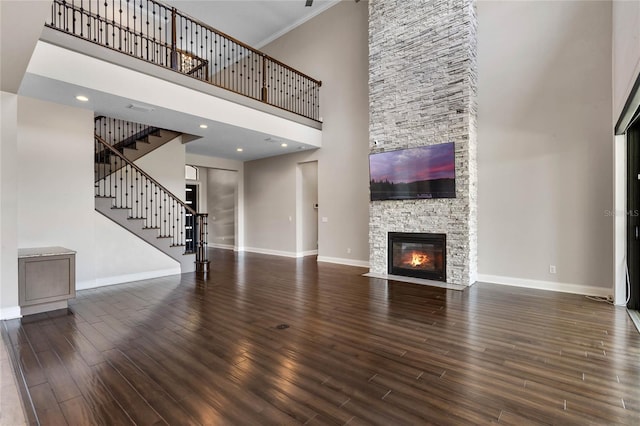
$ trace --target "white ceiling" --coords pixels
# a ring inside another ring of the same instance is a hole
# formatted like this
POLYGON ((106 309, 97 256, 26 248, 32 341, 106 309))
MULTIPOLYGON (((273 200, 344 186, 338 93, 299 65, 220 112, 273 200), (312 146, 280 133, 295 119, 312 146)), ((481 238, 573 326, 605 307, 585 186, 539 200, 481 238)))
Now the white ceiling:
MULTIPOLYGON (((159 124, 145 121, 160 121, 168 128, 201 136, 201 138, 188 143, 186 147, 187 152, 191 153, 245 161, 314 148, 297 144, 266 134, 242 128, 209 121, 209 128, 205 131, 193 131, 196 124, 202 122, 201 118, 158 108, 153 112, 154 120, 145 120, 144 116, 138 117, 129 110, 123 110, 123 105, 128 105, 136 101, 109 94, 88 92, 91 99, 90 105, 83 106, 103 115, 127 119, 153 125, 159 124), (242 147, 245 151, 237 152, 236 147, 242 147), (280 146, 284 142, 288 143, 287 147, 280 146), (123 111, 127 113, 127 117, 123 117, 123 111)), ((263 45, 275 39, 331 6, 340 0, 314 0, 312 7, 304 7, 305 0, 203 0, 199 1, 187 0, 171 0, 165 2, 173 5, 190 16, 206 23, 239 40, 256 47, 263 45)), ((68 87, 64 83, 33 77, 28 73, 23 80, 19 93, 57 103, 74 105, 68 93, 77 93, 82 87, 68 87)))
POLYGON ((175 7, 184 13, 213 27, 255 48, 261 47, 337 3, 340 0, 314 0, 311 7, 305 7, 306 0, 167 0, 163 2, 175 7))

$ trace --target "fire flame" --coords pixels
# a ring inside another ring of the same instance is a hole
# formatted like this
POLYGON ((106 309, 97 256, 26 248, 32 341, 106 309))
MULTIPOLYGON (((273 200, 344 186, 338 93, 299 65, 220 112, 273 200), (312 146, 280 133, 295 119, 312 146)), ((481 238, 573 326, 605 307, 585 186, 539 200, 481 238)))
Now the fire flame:
POLYGON ((429 256, 423 253, 416 252, 412 252, 411 255, 410 265, 413 267, 417 267, 426 263, 430 261, 430 260, 429 256))

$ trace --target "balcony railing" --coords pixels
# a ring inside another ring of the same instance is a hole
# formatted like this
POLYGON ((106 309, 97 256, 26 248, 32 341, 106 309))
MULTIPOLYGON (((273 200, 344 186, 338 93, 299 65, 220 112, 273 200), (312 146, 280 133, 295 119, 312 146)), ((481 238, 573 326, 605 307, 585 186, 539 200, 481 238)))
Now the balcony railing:
POLYGON ((319 96, 320 82, 255 49, 180 12, 176 9, 154 0, 54 0, 50 20, 47 26, 140 59, 181 73, 231 91, 314 120, 319 121, 319 96))

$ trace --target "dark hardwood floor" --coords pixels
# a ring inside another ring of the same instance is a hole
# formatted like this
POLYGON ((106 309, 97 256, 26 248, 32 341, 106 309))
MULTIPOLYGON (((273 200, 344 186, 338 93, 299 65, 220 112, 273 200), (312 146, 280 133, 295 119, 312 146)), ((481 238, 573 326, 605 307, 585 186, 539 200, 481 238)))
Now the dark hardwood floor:
POLYGON ((36 315, 2 323, 18 361, 37 419, 42 425, 137 424, 218 424, 241 425, 284 424, 577 424, 640 424, 640 337, 624 309, 592 301, 580 296, 480 283, 462 292, 362 277, 363 268, 316 263, 314 259, 300 260, 214 250, 208 280, 189 274, 78 292, 68 311, 36 315))

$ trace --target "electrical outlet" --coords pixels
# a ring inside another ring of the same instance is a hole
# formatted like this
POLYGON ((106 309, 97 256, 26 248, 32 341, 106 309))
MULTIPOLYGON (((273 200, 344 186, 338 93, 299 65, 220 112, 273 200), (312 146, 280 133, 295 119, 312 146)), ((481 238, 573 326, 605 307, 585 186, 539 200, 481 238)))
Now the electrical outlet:
POLYGON ((347 248, 347 253, 350 254, 351 252, 351 248, 347 248))
POLYGON ((550 265, 549 268, 549 273, 554 274, 556 274, 556 266, 554 265, 550 265))

